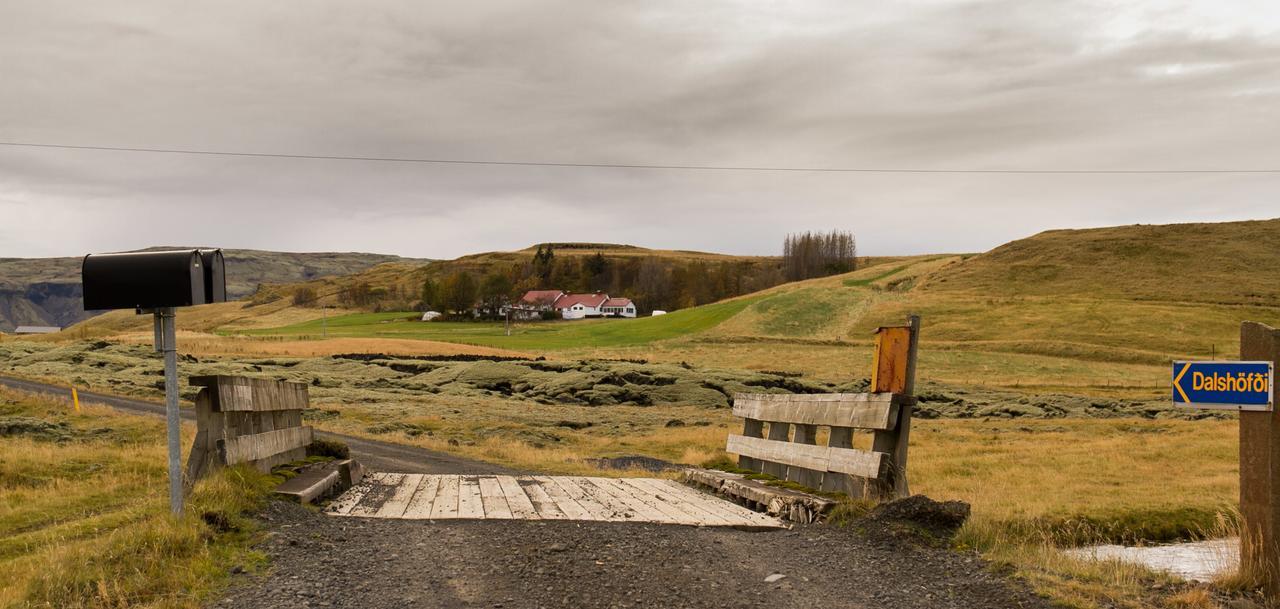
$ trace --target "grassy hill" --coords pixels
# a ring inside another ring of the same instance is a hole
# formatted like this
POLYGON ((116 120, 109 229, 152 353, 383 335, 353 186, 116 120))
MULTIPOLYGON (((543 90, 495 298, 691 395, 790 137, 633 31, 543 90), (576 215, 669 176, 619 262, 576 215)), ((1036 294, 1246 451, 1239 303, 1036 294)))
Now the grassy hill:
POLYGON ((1124 226, 1096 229, 1047 231, 1029 238, 1015 241, 965 261, 930 283, 927 292, 964 293, 977 297, 1046 296, 1083 296, 1188 303, 1248 304, 1273 306, 1280 301, 1280 233, 1280 220, 1246 222, 1124 226))
MULTIPOLYGON (((55 258, 0 258, 0 330, 9 330, 18 325, 48 325, 67 326, 89 317, 82 309, 80 275, 81 257, 59 257, 55 258)), ((392 255, 357 253, 303 253, 229 249, 224 251, 227 264, 227 290, 230 298, 243 298, 253 294, 261 284, 298 282, 322 277, 353 274, 382 263, 408 260, 392 255)), ((147 249, 176 249, 176 246, 147 249)))
MULTIPOLYGON (((331 310, 325 324, 329 337, 428 340, 509 349, 556 358, 609 357, 798 373, 831 383, 867 376, 873 331, 877 326, 901 323, 909 313, 920 314, 924 321, 921 373, 930 379, 967 385, 1153 398, 1165 392, 1168 361, 1177 358, 1231 357, 1238 349, 1238 326, 1245 319, 1280 325, 1280 250, 1258 245, 1280 242, 1280 219, 1270 221, 1049 231, 978 255, 936 255, 866 259, 854 273, 780 285, 704 306, 686 308, 658 318, 515 324, 510 337, 498 323, 421 323, 408 314, 331 310)), ((194 308, 180 317, 180 325, 190 330, 293 340, 319 338, 321 311, 292 305, 287 297, 296 285, 265 288, 254 302, 194 308)), ((481 254, 426 266, 386 264, 353 276, 312 281, 317 293, 330 294, 355 280, 410 289, 429 272, 439 273, 463 265, 507 264, 528 258, 533 248, 519 252, 481 254)), ((585 256, 603 250, 619 256, 667 256, 680 261, 685 254, 591 243, 591 247, 558 250, 560 256, 585 256)), ((94 321, 81 330, 93 335, 146 330, 145 320, 119 314, 94 321)))
MULTIPOLYGON (((873 330, 879 325, 899 323, 912 312, 924 318, 922 375, 962 384, 1152 397, 1165 391, 1168 361, 1179 357, 1230 357, 1238 348, 1238 326, 1244 319, 1280 324, 1280 250, 1261 245, 1280 242, 1280 220, 1255 222, 1127 227, 1046 232, 978 255, 936 255, 869 260, 859 271, 839 276, 784 284, 711 306, 691 308, 656 319, 518 325, 508 338, 496 324, 427 324, 403 321, 404 316, 354 317, 338 331, 344 336, 408 337, 510 348, 562 357, 604 356, 690 362, 751 369, 792 371, 832 381, 866 376, 873 330)), ((317 323, 254 330, 258 335, 315 336, 317 323)))

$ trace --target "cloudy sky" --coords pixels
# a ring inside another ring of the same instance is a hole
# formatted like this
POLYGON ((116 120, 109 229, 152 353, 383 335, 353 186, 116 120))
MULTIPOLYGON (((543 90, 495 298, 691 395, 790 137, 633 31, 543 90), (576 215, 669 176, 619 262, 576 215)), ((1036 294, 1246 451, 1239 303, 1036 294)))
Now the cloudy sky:
MULTIPOLYGON (((0 0, 0 142, 291 154, 570 163, 771 167, 1061 170, 1280 169, 1280 10, 1272 0, 1156 1, 999 0, 993 1, 708 1, 371 2, 330 1, 229 2, 0 0)), ((855 231, 863 255, 979 250, 1050 228, 1280 217, 1280 174, 1076 174, 856 173, 496 166, 205 156, 0 146, 0 256, 69 255, 174 243, 300 251, 355 250, 440 258, 555 240, 589 240, 749 254, 776 254, 786 231, 838 228, 855 231)))

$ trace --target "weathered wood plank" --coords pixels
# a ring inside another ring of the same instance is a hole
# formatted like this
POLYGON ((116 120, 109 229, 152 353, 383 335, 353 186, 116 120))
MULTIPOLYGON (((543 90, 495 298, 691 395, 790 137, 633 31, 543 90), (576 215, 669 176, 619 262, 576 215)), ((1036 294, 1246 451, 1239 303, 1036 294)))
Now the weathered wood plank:
MULTIPOLYGON (((763 437, 763 421, 751 418, 745 418, 743 424, 743 436, 758 438, 763 437)), ((759 471, 762 464, 758 462, 750 457, 739 455, 738 467, 745 469, 759 471)))
POLYGON ((386 500, 372 515, 376 517, 389 518, 399 518, 405 514, 411 500, 418 490, 423 480, 423 474, 406 474, 396 487, 391 497, 386 500))
POLYGON ((677 519, 680 523, 701 525, 706 524, 727 524, 725 520, 718 515, 705 511, 698 505, 677 499, 676 495, 667 489, 650 484, 654 480, 622 478, 617 481, 623 485, 631 488, 633 493, 650 505, 677 519))
POLYGON ((457 517, 471 519, 483 519, 485 515, 479 480, 477 476, 460 476, 459 487, 457 517))
MULTIPOLYGON (((756 457, 762 472, 776 477, 785 480, 788 463, 772 460, 759 458, 760 455, 753 454, 747 456, 756 457)), ((791 425, 788 423, 774 422, 770 421, 768 425, 767 440, 783 443, 787 443, 789 439, 791 425)))
MULTIPOLYGON (((822 477, 825 472, 796 466, 788 466, 786 475, 786 479, 812 489, 818 489, 821 485, 822 477)), ((795 424, 793 442, 799 444, 816 445, 816 425, 802 424, 795 424)))
POLYGON ((498 475, 496 479, 501 489, 513 518, 518 519, 539 519, 538 512, 520 484, 515 477, 506 475, 498 475))
POLYGON ((529 477, 521 477, 516 480, 531 502, 539 518, 561 520, 568 518, 550 495, 542 482, 529 477))
POLYGON ((219 450, 223 463, 230 465, 263 459, 288 451, 305 447, 313 441, 313 432, 311 427, 295 427, 236 437, 230 437, 220 441, 219 450))
POLYGON ((214 395, 214 409, 221 412, 248 411, 305 410, 308 406, 307 386, 302 383, 226 375, 212 375, 190 377, 190 385, 208 387, 214 395))
POLYGON ((338 515, 348 515, 351 511, 365 496, 373 484, 367 478, 363 483, 350 489, 333 502, 327 509, 328 512, 338 515))
POLYGON ((654 508, 617 486, 614 480, 600 477, 580 478, 578 483, 583 486, 590 485, 597 489, 600 497, 608 497, 622 505, 627 506, 628 519, 664 523, 676 523, 675 519, 665 513, 654 508))
POLYGON ((673 480, 663 480, 664 486, 671 487, 681 502, 700 506, 709 511, 717 513, 734 526, 770 527, 777 528, 782 526, 778 520, 764 513, 757 512, 719 497, 708 494, 673 480))
POLYGON ((878 478, 883 474, 888 454, 848 448, 836 448, 825 446, 814 446, 773 440, 730 435, 725 451, 736 454, 749 456, 760 460, 800 467, 823 472, 835 472, 856 475, 871 478, 878 478))
POLYGON ((430 517, 431 508, 438 493, 443 476, 433 475, 426 475, 406 507, 403 517, 409 519, 425 519, 430 517))
POLYGON ((484 510, 485 519, 511 519, 513 515, 498 480, 492 476, 479 476, 478 478, 484 510))
POLYGON ((358 503, 349 510, 349 514, 355 516, 371 516, 377 513, 389 498, 394 491, 394 487, 398 486, 406 474, 390 473, 376 473, 369 478, 370 487, 358 503))
POLYGON ((673 480, 648 479, 644 482, 653 488, 658 495, 674 503, 679 503, 688 511, 695 511, 708 515, 709 521, 713 523, 719 522, 730 525, 741 524, 743 520, 743 515, 754 516, 754 512, 731 503, 704 493, 673 480))
POLYGON ((813 425, 851 427, 869 429, 892 429, 897 420, 897 410, 900 404, 911 401, 909 397, 900 394, 878 393, 837 393, 828 394, 735 394, 733 401, 733 412, 735 416, 763 421, 813 425))
POLYGON ((559 477, 555 480, 582 505, 591 509, 597 520, 608 521, 629 521, 635 519, 635 513, 633 509, 592 485, 586 477, 559 477))
POLYGON ((457 518, 459 513, 459 498, 460 476, 447 476, 442 479, 437 495, 432 505, 430 513, 430 518, 457 518))
POLYGON ((586 496, 584 492, 575 485, 565 484, 563 478, 555 477, 540 476, 536 478, 543 482, 548 492, 566 514, 586 520, 608 520, 608 510, 601 504, 586 496), (575 509, 575 504, 581 512, 575 509), (555 490, 559 488, 559 494, 555 490))
POLYGON ((649 479, 569 478, 538 476, 521 477, 399 474, 373 474, 362 484, 337 499, 327 511, 332 515, 389 518, 420 519, 432 518, 557 519, 618 521, 717 526, 778 527, 778 521, 668 480, 649 479), (530 504, 522 507, 519 496, 524 496, 530 504), (513 484, 520 486, 518 496, 513 484))

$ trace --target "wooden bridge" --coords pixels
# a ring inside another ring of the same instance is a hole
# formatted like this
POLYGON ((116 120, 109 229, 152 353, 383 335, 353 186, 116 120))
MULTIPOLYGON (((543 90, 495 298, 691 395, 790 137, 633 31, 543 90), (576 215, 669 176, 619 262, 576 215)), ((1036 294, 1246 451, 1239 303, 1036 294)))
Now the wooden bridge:
POLYGON ((573 520, 612 522, 643 522, 760 529, 784 527, 780 520, 704 493, 672 480, 645 478, 617 478, 560 476, 450 475, 389 474, 376 474, 332 503, 327 512, 333 515, 407 519, 484 519, 573 520))

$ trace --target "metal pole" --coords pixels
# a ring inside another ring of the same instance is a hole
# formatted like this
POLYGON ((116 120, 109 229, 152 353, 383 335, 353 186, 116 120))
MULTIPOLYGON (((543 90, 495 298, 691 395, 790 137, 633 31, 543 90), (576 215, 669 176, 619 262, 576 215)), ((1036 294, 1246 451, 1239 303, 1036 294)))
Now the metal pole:
POLYGON ((171 510, 175 515, 181 513, 183 501, 183 485, 181 465, 179 398, 177 368, 175 313, 173 307, 166 307, 155 312, 156 324, 161 331, 162 342, 157 344, 157 349, 163 352, 165 375, 165 392, 168 451, 168 466, 171 510))
POLYGON ((322 338, 327 338, 327 305, 322 305, 322 338))

